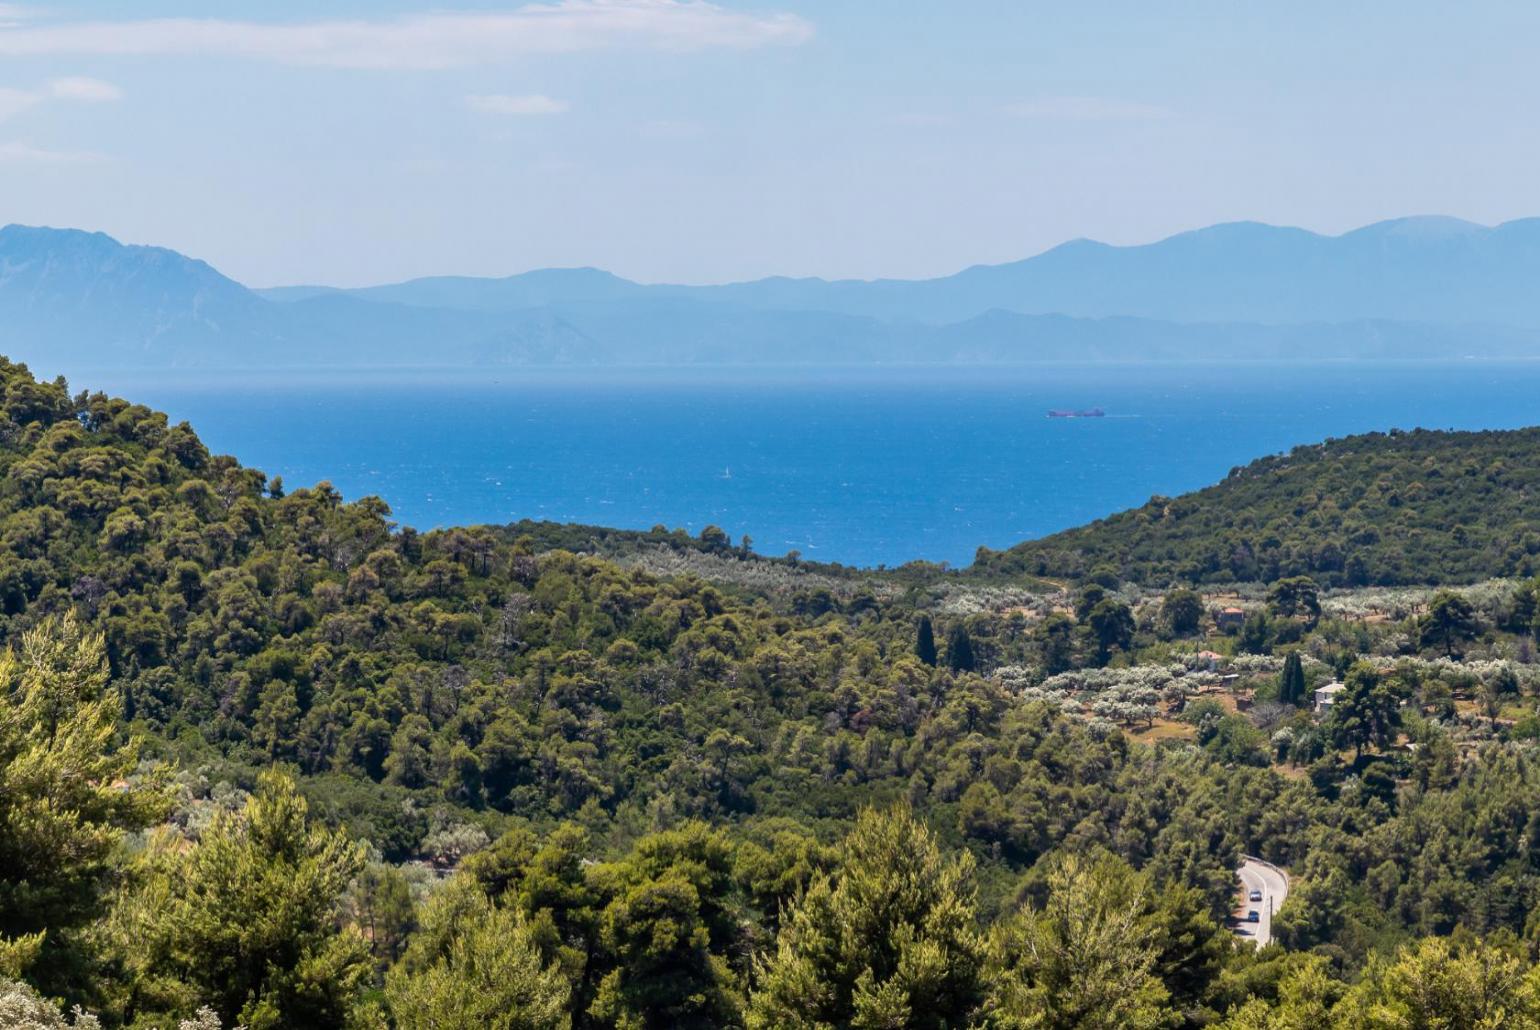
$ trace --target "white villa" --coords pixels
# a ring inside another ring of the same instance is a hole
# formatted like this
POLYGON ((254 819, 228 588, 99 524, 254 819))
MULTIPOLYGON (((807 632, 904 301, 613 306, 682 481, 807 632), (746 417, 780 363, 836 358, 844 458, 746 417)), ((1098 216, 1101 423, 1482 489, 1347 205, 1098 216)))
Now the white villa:
POLYGON ((1319 714, 1328 712, 1334 704, 1338 694, 1346 689, 1343 683, 1334 681, 1316 689, 1314 693, 1314 711, 1319 714))

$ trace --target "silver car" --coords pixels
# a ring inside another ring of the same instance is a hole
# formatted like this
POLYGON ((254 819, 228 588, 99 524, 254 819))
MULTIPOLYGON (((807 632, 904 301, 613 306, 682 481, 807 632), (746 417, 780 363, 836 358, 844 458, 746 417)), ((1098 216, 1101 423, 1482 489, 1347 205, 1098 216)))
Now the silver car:
POLYGON ((1249 902, 1261 902, 1263 899, 1263 894, 1261 890, 1257 889, 1252 889, 1249 894, 1249 902))

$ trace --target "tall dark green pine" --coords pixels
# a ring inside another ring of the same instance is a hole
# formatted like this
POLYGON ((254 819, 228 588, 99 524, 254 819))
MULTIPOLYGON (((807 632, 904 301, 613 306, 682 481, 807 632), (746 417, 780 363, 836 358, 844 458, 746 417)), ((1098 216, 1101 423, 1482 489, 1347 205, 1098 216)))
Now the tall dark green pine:
POLYGON ((949 636, 947 657, 949 667, 955 672, 970 672, 975 670, 976 662, 969 634, 964 626, 958 623, 952 629, 949 636))
POLYGON ((1279 697, 1280 702, 1298 706, 1304 700, 1306 691, 1305 678, 1301 659, 1297 651, 1291 651, 1286 657, 1280 678, 1279 697))
POLYGON ((934 667, 937 663, 937 651, 932 622, 928 615, 921 615, 917 629, 915 652, 919 659, 928 666, 934 667))

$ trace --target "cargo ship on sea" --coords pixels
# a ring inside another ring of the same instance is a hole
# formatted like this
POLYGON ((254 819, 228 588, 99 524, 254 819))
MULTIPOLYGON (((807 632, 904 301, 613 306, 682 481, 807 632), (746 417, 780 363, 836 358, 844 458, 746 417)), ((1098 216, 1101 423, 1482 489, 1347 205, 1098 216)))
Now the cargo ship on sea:
POLYGON ((1050 409, 1047 414, 1049 418, 1098 418, 1105 417, 1105 411, 1098 407, 1086 409, 1050 409))

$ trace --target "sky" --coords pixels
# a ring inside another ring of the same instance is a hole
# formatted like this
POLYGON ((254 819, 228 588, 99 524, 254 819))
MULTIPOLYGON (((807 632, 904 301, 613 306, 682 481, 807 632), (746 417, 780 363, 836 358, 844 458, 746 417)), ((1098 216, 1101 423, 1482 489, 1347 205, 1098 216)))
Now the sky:
POLYGON ((1488 224, 1540 213, 1540 140, 1532 115, 1540 98, 1540 5, 1526 2, 1333 2, 938 0, 558 0, 547 2, 368 0, 133 0, 0 1, 0 221, 99 229, 127 242, 172 246, 252 286, 310 283, 354 286, 432 274, 506 275, 544 266, 598 266, 646 282, 720 282, 765 276, 924 277, 1027 256, 1077 236, 1135 244, 1215 222, 1251 219, 1335 233, 1392 216, 1445 213, 1488 224))

